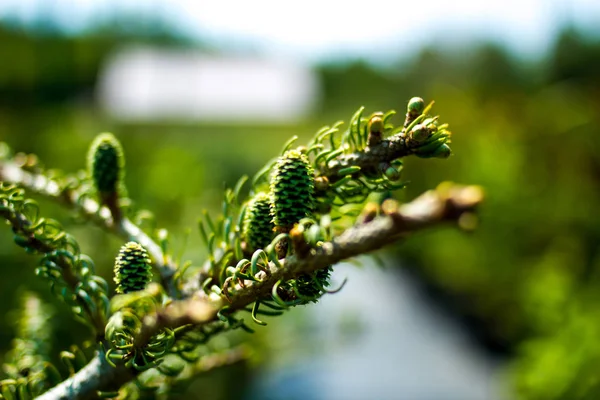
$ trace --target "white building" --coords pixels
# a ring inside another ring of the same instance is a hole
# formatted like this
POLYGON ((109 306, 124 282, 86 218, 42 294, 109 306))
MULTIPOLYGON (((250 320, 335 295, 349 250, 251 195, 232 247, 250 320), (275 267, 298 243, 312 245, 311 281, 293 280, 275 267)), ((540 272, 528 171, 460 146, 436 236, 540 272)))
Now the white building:
POLYGON ((138 47, 119 51, 110 58, 100 73, 97 92, 100 105, 111 117, 122 120, 151 121, 176 119, 193 121, 240 122, 250 121, 263 122, 293 122, 301 119, 309 113, 320 93, 317 76, 309 67, 290 62, 254 57, 240 57, 208 55, 192 50, 172 50, 138 47))

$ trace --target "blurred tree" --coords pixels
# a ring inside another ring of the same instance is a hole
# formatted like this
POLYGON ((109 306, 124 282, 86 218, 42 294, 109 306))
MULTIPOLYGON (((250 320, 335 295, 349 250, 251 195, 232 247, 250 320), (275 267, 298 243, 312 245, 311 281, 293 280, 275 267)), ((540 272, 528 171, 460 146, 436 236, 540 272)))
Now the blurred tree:
POLYGON ((597 39, 589 38, 573 27, 567 27, 561 32, 556 41, 549 62, 549 76, 550 82, 554 82, 568 80, 583 87, 587 85, 593 85, 597 89, 600 82, 600 78, 598 75, 598 65, 600 65, 600 43, 597 39))

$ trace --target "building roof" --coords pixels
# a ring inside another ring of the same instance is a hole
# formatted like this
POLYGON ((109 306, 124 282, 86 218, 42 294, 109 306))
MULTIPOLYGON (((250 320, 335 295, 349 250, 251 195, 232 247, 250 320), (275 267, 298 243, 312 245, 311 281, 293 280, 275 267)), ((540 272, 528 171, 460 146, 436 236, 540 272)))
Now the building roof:
POLYGON ((121 50, 110 58, 100 74, 98 89, 98 99, 102 107, 114 118, 126 120, 160 120, 169 119, 227 121, 289 122, 301 119, 309 113, 318 96, 318 81, 315 73, 308 67, 285 61, 247 56, 217 56, 189 50, 170 50, 140 47, 121 50))

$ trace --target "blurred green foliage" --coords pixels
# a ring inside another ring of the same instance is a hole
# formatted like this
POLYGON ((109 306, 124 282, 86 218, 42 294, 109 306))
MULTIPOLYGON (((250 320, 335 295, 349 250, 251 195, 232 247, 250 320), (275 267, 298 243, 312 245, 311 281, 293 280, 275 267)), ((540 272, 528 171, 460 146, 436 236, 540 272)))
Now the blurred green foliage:
MULTIPOLYGON (((420 234, 398 248, 399 259, 452 299, 457 309, 482 327, 488 340, 514 354, 513 381, 520 399, 596 399, 600 394, 600 338, 600 223, 596 217, 600 191, 600 40, 584 36, 569 27, 562 32, 548 55, 540 60, 520 60, 495 44, 453 49, 426 48, 413 59, 380 69, 364 61, 319 66, 324 93, 318 112, 305 124, 252 126, 177 123, 151 124, 113 122, 94 108, 91 96, 100 64, 119 41, 107 34, 80 37, 42 36, 0 27, 0 57, 11 62, 0 63, 0 139, 18 151, 35 152, 46 165, 72 171, 83 168, 88 144, 99 131, 116 132, 125 149, 128 167, 126 180, 130 196, 139 202, 135 206, 155 211, 159 225, 170 229, 186 257, 201 260, 195 234, 186 249, 182 246, 185 228, 193 228, 202 207, 217 207, 224 183, 231 185, 243 174, 257 171, 293 133, 308 139, 321 125, 331 123, 363 104, 370 110, 400 107, 413 95, 436 100, 436 112, 451 126, 455 156, 447 160, 406 159, 406 179, 412 182, 399 196, 409 199, 445 180, 482 185, 488 194, 479 229, 470 236, 446 229, 420 234)), ((7 229, 0 231, 0 259, 10 274, 0 281, 0 311, 4 315, 17 306, 19 291, 26 287, 50 299, 44 283, 34 278, 31 260, 14 247, 7 229)), ((112 263, 121 243, 97 230, 84 228, 67 218, 66 228, 78 237, 84 251, 94 257, 102 277, 111 282, 112 263)), ((72 324, 67 313, 59 304, 52 322, 54 350, 85 340, 84 328, 72 324)), ((13 336, 7 320, 0 321, 0 347, 4 354, 13 336)), ((45 214, 65 220, 68 214, 49 202, 41 202, 45 214)))

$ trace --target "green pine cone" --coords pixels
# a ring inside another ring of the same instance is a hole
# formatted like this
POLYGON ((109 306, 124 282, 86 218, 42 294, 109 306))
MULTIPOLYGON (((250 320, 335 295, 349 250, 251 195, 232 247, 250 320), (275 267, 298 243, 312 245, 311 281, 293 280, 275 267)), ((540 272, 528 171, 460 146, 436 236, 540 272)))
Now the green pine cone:
POLYGON ((143 290, 150 281, 152 277, 151 267, 150 262, 151 262, 146 250, 139 244, 135 242, 130 242, 122 246, 116 259, 114 269, 115 275, 114 280, 117 284, 116 293, 130 293, 136 291, 143 290))
POLYGON ((96 137, 91 146, 88 155, 88 169, 91 177, 98 192, 103 193, 116 193, 120 182, 123 178, 124 172, 124 154, 120 142, 110 133, 102 133, 96 137))
POLYGON ((271 193, 272 197, 271 212, 275 226, 280 230, 289 230, 296 223, 302 219, 311 215, 314 208, 314 172, 306 156, 296 150, 290 150, 280 157, 275 167, 271 180, 271 193))
POLYGON ((243 227, 243 236, 246 242, 250 247, 251 251, 266 248, 271 242, 274 236, 273 230, 274 226, 272 220, 270 208, 271 204, 269 195, 263 192, 254 196, 251 200, 246 210, 246 214, 243 227))

